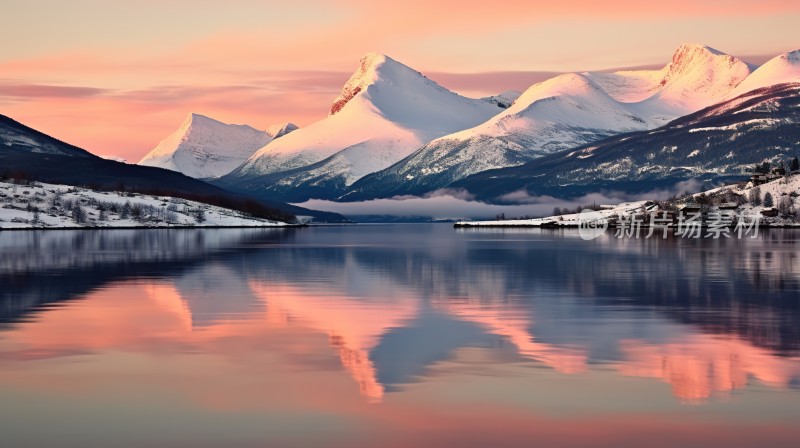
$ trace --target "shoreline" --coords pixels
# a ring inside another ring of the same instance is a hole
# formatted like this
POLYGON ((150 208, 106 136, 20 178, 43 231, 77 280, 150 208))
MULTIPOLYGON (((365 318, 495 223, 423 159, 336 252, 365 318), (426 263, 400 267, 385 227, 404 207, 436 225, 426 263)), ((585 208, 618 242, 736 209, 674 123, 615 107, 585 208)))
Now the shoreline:
POLYGON ((235 229, 252 228, 275 229, 295 228, 308 227, 310 224, 285 224, 283 225, 271 225, 267 226, 249 225, 224 226, 220 225, 198 226, 110 226, 106 227, 98 226, 66 227, 16 227, 6 228, 0 227, 0 233, 7 231, 12 231, 16 232, 23 231, 59 231, 82 230, 153 230, 176 229, 180 230, 195 229, 235 229))

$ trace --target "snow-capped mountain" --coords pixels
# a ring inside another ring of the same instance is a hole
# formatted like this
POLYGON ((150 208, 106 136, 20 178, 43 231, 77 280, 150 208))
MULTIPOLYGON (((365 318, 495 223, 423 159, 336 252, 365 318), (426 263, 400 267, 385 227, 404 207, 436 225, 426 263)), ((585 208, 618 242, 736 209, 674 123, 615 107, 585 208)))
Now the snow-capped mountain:
POLYGON ((258 130, 246 125, 226 124, 205 116, 193 113, 188 115, 178 130, 163 140, 139 162, 140 165, 160 167, 180 172, 194 178, 210 178, 224 175, 240 165, 262 147, 276 138, 281 137, 297 129, 297 125, 286 123, 272 126, 266 131, 258 130))
POLYGON ((490 169, 519 165, 541 156, 576 147, 619 133, 654 128, 678 117, 716 103, 730 96, 734 90, 751 72, 751 67, 743 61, 702 45, 686 44, 677 49, 669 63, 660 70, 625 71, 614 73, 588 73, 562 75, 532 86, 505 111, 478 126, 434 140, 397 164, 360 180, 342 197, 344 201, 409 194, 424 194, 476 173, 490 169))
MULTIPOLYGON (((359 67, 347 82, 331 107, 328 117, 270 143, 258 151, 245 163, 223 179, 223 184, 246 190, 264 190, 292 193, 306 187, 322 187, 340 190, 366 174, 388 167, 431 140, 482 123, 503 109, 496 99, 470 99, 449 91, 416 71, 384 55, 368 54, 361 61, 359 67)), ((504 103, 510 99, 503 96, 504 103)))
POLYGON ((597 191, 610 190, 640 193, 668 187, 690 179, 712 183, 744 178, 752 173, 753 165, 767 161, 777 164, 800 155, 800 81, 762 88, 683 117, 657 129, 617 136, 579 148, 540 158, 520 166, 481 172, 447 186, 453 188, 464 188, 481 199, 489 201, 513 197, 551 195, 562 197, 576 197, 597 191))

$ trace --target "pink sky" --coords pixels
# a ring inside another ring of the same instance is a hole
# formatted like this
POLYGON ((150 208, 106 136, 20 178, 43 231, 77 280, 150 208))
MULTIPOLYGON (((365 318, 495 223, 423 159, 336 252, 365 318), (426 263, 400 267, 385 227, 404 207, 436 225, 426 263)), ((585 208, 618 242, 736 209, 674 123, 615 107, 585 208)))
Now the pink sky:
POLYGON ((469 96, 489 95, 510 89, 522 90, 553 72, 606 69, 621 67, 663 65, 682 42, 703 43, 754 62, 798 47, 789 37, 800 16, 800 3, 795 1, 675 0, 670 2, 608 1, 539 2, 535 1, 408 1, 397 7, 366 0, 275 2, 232 0, 222 3, 203 0, 162 2, 143 0, 128 4, 90 0, 48 3, 5 0, 3 9, 7 18, 0 41, 0 113, 98 154, 117 155, 135 162, 180 124, 188 112, 197 112, 231 123, 246 123, 261 129, 288 120, 304 126, 325 116, 333 98, 365 52, 383 52, 419 70, 445 86, 469 96))

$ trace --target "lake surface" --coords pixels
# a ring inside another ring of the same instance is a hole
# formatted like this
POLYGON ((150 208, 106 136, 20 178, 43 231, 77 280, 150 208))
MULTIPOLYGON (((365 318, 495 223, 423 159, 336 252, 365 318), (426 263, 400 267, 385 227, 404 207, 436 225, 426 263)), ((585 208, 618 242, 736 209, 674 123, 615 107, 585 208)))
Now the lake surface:
POLYGON ((586 242, 571 230, 504 229, 454 230, 450 225, 425 225, 368 225, 290 229, 53 231, 43 232, 0 232, 0 442, 3 447, 487 447, 516 446, 569 447, 703 447, 796 446, 800 437, 800 231, 765 231, 755 240, 616 239, 611 233, 586 242))

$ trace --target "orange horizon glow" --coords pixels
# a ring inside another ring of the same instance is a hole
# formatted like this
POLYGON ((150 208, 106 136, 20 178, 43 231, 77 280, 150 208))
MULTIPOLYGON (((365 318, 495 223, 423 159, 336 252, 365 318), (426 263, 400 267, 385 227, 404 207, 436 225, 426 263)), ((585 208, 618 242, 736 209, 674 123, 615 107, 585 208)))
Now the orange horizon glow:
POLYGON ((608 2, 578 1, 574 2, 512 1, 498 5, 472 1, 406 2, 402 8, 364 0, 310 1, 288 6, 285 2, 230 1, 222 5, 180 0, 167 4, 146 0, 130 6, 86 0, 42 6, 18 0, 4 2, 4 12, 15 19, 5 24, 0 42, 0 113, 99 155, 115 155, 135 162, 178 127, 188 113, 200 113, 228 123, 248 124, 259 129, 289 121, 304 126, 324 117, 333 99, 364 53, 376 51, 388 54, 446 86, 467 96, 485 96, 508 90, 521 90, 558 72, 664 65, 677 47, 685 41, 706 44, 755 63, 795 48, 785 37, 800 17, 800 3, 784 0, 719 2, 678 0, 667 4, 626 0, 608 2))

